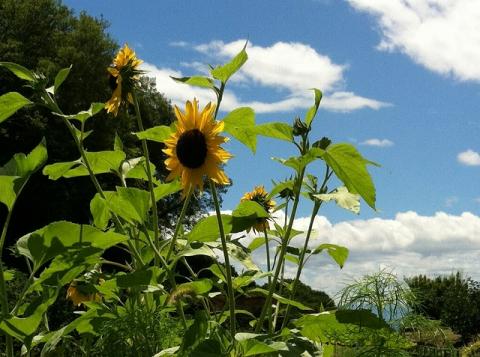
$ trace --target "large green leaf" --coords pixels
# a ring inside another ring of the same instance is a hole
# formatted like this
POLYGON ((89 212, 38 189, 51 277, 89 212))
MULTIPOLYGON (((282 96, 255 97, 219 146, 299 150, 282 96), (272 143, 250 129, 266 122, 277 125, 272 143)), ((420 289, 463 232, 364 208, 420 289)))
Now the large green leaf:
POLYGON ((181 184, 179 180, 176 180, 169 183, 166 183, 160 184, 154 188, 154 190, 155 198, 157 202, 163 198, 169 195, 177 192, 181 190, 182 189, 181 184))
MULTIPOLYGON (((124 152, 120 151, 101 151, 97 152, 86 152, 86 156, 94 174, 102 174, 120 170, 123 160, 124 162, 126 156, 124 152)), ((56 180, 62 177, 69 178, 89 175, 87 168, 82 163, 81 159, 79 159, 74 161, 57 163, 45 166, 43 170, 43 175, 48 175, 51 180, 56 180)))
POLYGON ((106 228, 111 217, 111 212, 108 206, 108 202, 97 193, 94 197, 90 202, 90 211, 92 215, 95 226, 103 230, 106 228))
POLYGON ((214 84, 211 78, 201 76, 181 77, 182 78, 173 77, 171 76, 172 79, 178 82, 186 84, 193 86, 205 88, 214 88, 214 84))
POLYGON ((349 254, 349 250, 345 247, 340 246, 332 244, 324 243, 325 244, 321 244, 313 250, 312 254, 318 254, 325 250, 327 251, 327 252, 342 269, 347 259, 349 254))
POLYGON ((16 92, 10 92, 0 96, 0 123, 7 119, 17 111, 27 105, 32 104, 32 102, 20 94, 16 92))
POLYGON ((18 64, 10 62, 0 62, 0 66, 2 66, 6 68, 19 78, 24 80, 31 81, 29 82, 34 81, 34 73, 26 68, 18 64))
POLYGON ((249 200, 240 202, 232 213, 232 217, 243 218, 250 218, 254 223, 257 218, 268 218, 269 214, 260 204, 254 201, 247 201, 249 200))
POLYGON ((33 335, 42 321, 43 314, 47 311, 48 307, 56 300, 59 289, 57 288, 53 289, 49 288, 45 288, 39 298, 34 300, 27 309, 31 313, 27 316, 17 317, 17 316, 4 319, 0 322, 0 329, 9 335, 14 337, 28 345, 31 340, 29 337, 33 335))
POLYGON ((325 150, 321 156, 332 169, 336 175, 344 184, 350 193, 358 193, 365 201, 369 206, 375 209, 376 194, 374 185, 371 177, 367 169, 367 164, 371 164, 373 163, 365 159, 356 149, 353 145, 346 143, 341 143, 339 144, 332 144, 325 150))
POLYGON ((0 167, 0 202, 4 203, 10 211, 13 208, 14 202, 31 175, 39 169, 46 162, 48 157, 45 140, 44 139, 27 155, 20 153, 14 155, 4 166, 0 167))
POLYGON ((291 126, 285 123, 279 122, 270 122, 268 123, 260 124, 255 127, 255 132, 256 134, 264 136, 292 142, 293 138, 293 130, 291 126))
POLYGON ((212 73, 213 78, 217 79, 224 83, 226 83, 231 76, 240 69, 247 60, 248 56, 245 50, 247 44, 245 44, 244 48, 229 62, 221 66, 218 66, 211 70, 211 75, 212 73))
POLYGON ((65 115, 57 113, 54 113, 59 116, 64 117, 69 120, 77 120, 81 122, 85 122, 88 119, 92 117, 104 109, 105 105, 106 104, 102 103, 94 102, 96 103, 91 103, 90 108, 87 110, 81 111, 76 114, 69 115, 65 115))
POLYGON ((206 337, 208 329, 208 317, 204 311, 197 311, 195 314, 195 318, 194 322, 187 330, 184 335, 178 356, 183 357, 188 357, 193 355, 192 353, 197 347, 206 337))
POLYGON ((17 249, 20 254, 25 256, 31 260, 37 268, 49 260, 60 254, 69 250, 79 250, 85 247, 99 248, 103 250, 122 242, 126 241, 129 237, 110 231, 104 232, 92 226, 86 225, 82 225, 65 221, 58 221, 50 224, 40 229, 21 237, 17 242, 17 249))
POLYGON ((57 74, 54 81, 54 93, 57 93, 58 89, 68 76, 72 67, 73 66, 69 66, 69 67, 61 69, 57 74))
POLYGON ((107 197, 108 207, 119 216, 132 223, 143 223, 146 221, 148 212, 151 206, 150 193, 144 190, 136 188, 117 187, 117 194, 109 194, 107 197))
POLYGON ((172 132, 171 128, 168 126, 159 125, 161 126, 156 126, 140 132, 136 132, 135 134, 140 140, 144 139, 148 140, 162 143, 167 139, 169 138, 172 132))
POLYGON ((223 120, 224 126, 224 130, 242 143, 250 149, 254 154, 256 150, 256 145, 257 141, 255 127, 255 114, 252 108, 246 107, 242 107, 234 110, 227 114, 227 115, 223 120))
MULTIPOLYGON (((217 216, 213 215, 201 219, 193 228, 187 236, 189 242, 214 242, 220 237, 217 216)), ((251 227, 254 223, 256 219, 251 216, 246 216, 246 217, 223 214, 222 216, 222 222, 225 234, 236 233, 241 232, 251 227)))

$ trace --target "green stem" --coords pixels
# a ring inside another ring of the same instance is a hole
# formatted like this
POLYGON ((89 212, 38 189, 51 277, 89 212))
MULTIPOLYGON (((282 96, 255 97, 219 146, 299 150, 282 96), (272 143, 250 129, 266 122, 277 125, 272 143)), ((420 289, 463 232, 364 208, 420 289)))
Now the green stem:
MULTIPOLYGON (((315 200, 314 203, 307 233, 303 248, 300 255, 299 260, 296 276, 292 284, 292 288, 290 296, 290 300, 294 299, 299 280, 304 266, 304 262, 314 222, 322 203, 323 202, 315 200)), ((321 186, 318 192, 322 193, 326 187, 328 181, 333 173, 330 169, 328 165, 326 165, 325 175, 321 186)), ((285 327, 288 321, 288 315, 290 311, 290 305, 287 305, 285 314, 281 329, 285 327)))
MULTIPOLYGON (((280 305, 281 305, 280 301, 277 300, 275 307, 273 322, 270 328, 272 329, 268 332, 271 334, 275 331, 278 318, 280 310, 280 305)), ((285 262, 282 262, 282 268, 280 276, 280 280, 279 293, 278 293, 281 297, 283 286, 284 280, 285 262)))
POLYGON ((187 192, 182 209, 175 228, 174 234, 171 241, 166 257, 166 261, 168 262, 176 244, 177 239, 184 220, 192 194, 194 188, 190 185, 187 192))
MULTIPOLYGON (((9 314, 8 309, 8 300, 6 284, 4 277, 4 270, 2 257, 3 255, 3 248, 6 237, 7 230, 9 225, 12 213, 12 208, 8 212, 2 231, 0 239, 0 283, 2 311, 3 320, 7 318, 9 314)), ((7 333, 5 333, 6 341, 6 357, 13 357, 13 340, 11 336, 7 333)))
POLYGON ((280 273, 283 264, 282 263, 285 257, 289 241, 290 236, 299 202, 300 193, 305 172, 305 168, 303 168, 300 173, 296 182, 296 189, 292 211, 287 229, 287 230, 283 239, 279 256, 273 279, 272 280, 272 284, 269 289, 269 293, 268 294, 260 316, 255 328, 255 333, 259 333, 263 325, 267 313, 271 309, 268 307, 272 304, 272 299, 280 273))
MULTIPOLYGON (((297 271, 295 278, 293 282, 292 289, 290 295, 290 299, 293 300, 295 296, 298 283, 299 282, 303 267, 303 264, 307 250, 309 241, 310 239, 313 226, 315 219, 320 207, 320 202, 315 201, 311 216, 307 233, 303 248, 300 254, 298 266, 297 271)), ((290 305, 287 305, 285 314, 284 319, 282 323, 281 329, 283 329, 286 325, 288 317, 290 310, 290 305)))
MULTIPOLYGON (((269 247, 269 243, 267 231, 265 226, 264 228, 265 245, 266 249, 267 265, 267 269, 269 273, 271 270, 270 254, 269 247)), ((268 279, 268 283, 270 286, 271 282, 271 277, 269 274, 268 279)))
MULTIPOLYGON (((146 139, 141 139, 143 154, 144 152, 146 170, 148 181, 151 200, 154 230, 154 241, 157 248, 159 245, 159 229, 158 212, 154 190, 153 177, 151 172, 149 152, 146 139)), ((144 131, 142 119, 137 97, 135 89, 132 93, 137 121, 137 124, 140 131, 144 131)))
POLYGON ((220 207, 214 182, 210 180, 210 185, 212 196, 214 202, 220 235, 226 270, 227 292, 229 305, 230 317, 230 330, 233 343, 234 341, 234 337, 236 333, 235 318, 235 304, 233 288, 232 281, 231 269, 228 252, 226 237, 224 231, 223 224, 220 211, 220 207))

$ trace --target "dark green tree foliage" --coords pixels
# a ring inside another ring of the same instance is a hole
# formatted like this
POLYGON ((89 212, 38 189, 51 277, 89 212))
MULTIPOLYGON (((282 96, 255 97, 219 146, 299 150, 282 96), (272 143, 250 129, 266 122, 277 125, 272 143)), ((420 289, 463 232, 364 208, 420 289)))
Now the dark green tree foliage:
POLYGON ((413 309, 431 319, 441 320, 444 325, 449 327, 454 331, 462 335, 461 342, 466 343, 480 333, 480 283, 469 278, 465 278, 459 272, 448 276, 440 276, 433 278, 421 275, 406 279, 407 284, 416 292, 420 305, 413 309))
MULTIPOLYGON (((77 17, 69 8, 54 0, 0 0, 0 61, 15 62, 44 75, 52 81, 58 70, 72 65, 71 73, 63 84, 58 96, 60 106, 66 114, 75 113, 89 108, 91 102, 104 102, 112 95, 106 69, 111 63, 119 45, 106 33, 108 24, 103 18, 97 19, 82 12, 77 17)), ((67 220, 80 223, 88 223, 90 219, 89 203, 96 191, 88 177, 51 181, 40 172, 33 176, 17 203, 7 238, 7 247, 23 235, 56 220, 67 220)), ((29 152, 45 136, 47 143, 50 163, 79 159, 79 154, 62 120, 38 106, 18 112, 0 127, 0 165, 9 160, 14 153, 29 152)), ((112 150, 115 134, 119 134, 124 144, 124 150, 129 158, 141 155, 140 143, 131 133, 138 130, 133 116, 121 111, 116 118, 103 112, 88 121, 86 130, 94 131, 84 142, 89 151, 112 150)), ((142 92, 139 99, 145 128, 157 125, 169 125, 174 119, 171 105, 156 88, 153 80, 142 78, 141 84, 142 92)), ((32 95, 32 91, 6 69, 0 67, 0 95, 10 91, 17 91, 28 97, 32 95)), ((159 204, 160 219, 162 224, 171 224, 182 207, 178 194, 159 204)), ((162 144, 149 143, 152 159, 157 167, 159 179, 167 176, 163 163, 162 144)), ((199 199, 193 200, 190 209, 190 220, 205 211, 210 204, 209 196, 205 195, 199 199)), ((106 174, 98 178, 105 189, 111 189, 120 184, 114 176, 106 174)), ((2 205, 0 209, 0 223, 4 221, 5 209, 2 205)))

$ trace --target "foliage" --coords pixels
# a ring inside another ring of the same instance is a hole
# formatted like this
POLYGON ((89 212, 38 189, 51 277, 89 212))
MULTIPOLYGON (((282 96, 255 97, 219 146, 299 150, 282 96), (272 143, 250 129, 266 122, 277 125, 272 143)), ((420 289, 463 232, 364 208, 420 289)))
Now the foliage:
MULTIPOLYGON (((304 119, 296 118, 292 124, 274 122, 257 125, 251 108, 237 108, 221 119, 217 118, 227 83, 248 59, 246 46, 227 63, 211 67, 210 75, 174 79, 186 84, 209 88, 216 96, 216 106, 207 105, 201 114, 203 126, 198 123, 196 101, 187 103, 185 114, 176 107, 174 116, 183 124, 166 122, 156 116, 160 107, 167 109, 150 81, 140 78, 135 70, 140 62, 133 51, 129 51, 130 59, 115 68, 115 81, 111 100, 124 118, 126 127, 134 134, 113 136, 108 147, 90 145, 88 140, 106 135, 102 128, 110 120, 103 111, 105 98, 89 91, 87 104, 70 97, 68 84, 84 83, 88 87, 89 75, 76 72, 68 65, 57 71, 53 64, 43 67, 35 63, 29 68, 7 61, 0 62, 0 66, 30 89, 17 95, 10 90, 0 102, 1 124, 14 125, 24 113, 41 108, 41 117, 56 121, 72 144, 70 153, 47 159, 51 136, 41 141, 27 154, 17 154, 0 169, 2 184, 0 199, 7 212, 0 240, 3 247, 16 201, 21 193, 27 203, 33 196, 23 189, 31 175, 41 171, 44 181, 75 183, 79 191, 90 200, 88 224, 55 219, 25 235, 16 241, 15 253, 28 261, 29 275, 11 309, 5 281, 12 277, 0 260, 0 294, 2 310, 0 329, 5 336, 6 356, 14 356, 13 339, 21 343, 24 354, 40 349, 43 356, 64 352, 65 346, 73 346, 84 355, 198 356, 313 355, 323 351, 323 356, 332 355, 331 342, 357 343, 367 353, 396 353, 409 344, 387 324, 405 306, 403 298, 395 300, 388 294, 398 294, 403 287, 395 284, 384 274, 379 282, 387 287, 373 295, 376 300, 355 299, 355 288, 344 295, 344 310, 316 312, 333 306, 331 299, 319 293, 325 305, 308 306, 297 300, 305 294, 314 295, 299 281, 302 271, 312 255, 326 254, 341 268, 348 262, 349 248, 328 243, 310 244, 314 220, 322 205, 329 201, 358 214, 360 199, 375 209, 376 192, 368 168, 373 163, 365 158, 350 143, 332 143, 327 137, 315 141, 310 136, 322 95, 319 89, 313 89, 314 100, 304 119), (274 159, 292 170, 292 178, 276 184, 272 191, 281 197, 278 206, 260 204, 252 200, 244 200, 229 214, 221 214, 217 185, 228 181, 222 170, 230 154, 219 146, 226 140, 218 135, 222 130, 255 153, 258 136, 269 136, 298 149, 296 156, 274 159), (198 212, 201 205, 195 202, 200 167, 209 166, 204 175, 216 214, 204 217, 195 224, 188 220, 189 212, 198 212), (49 313, 65 290, 72 301, 82 312, 62 326, 48 326, 49 313), (300 232, 293 227, 299 204, 305 198, 314 204, 307 232, 300 232), (254 261, 251 253, 264 245, 268 271, 263 271, 254 261), (106 251, 112 247, 124 251, 127 257, 121 261, 109 261, 106 251), (292 281, 285 280, 285 264, 287 260, 295 264, 296 274, 292 281), (199 270, 186 258, 204 256, 209 266, 199 270), (166 179, 161 148, 166 141, 170 173, 166 179), (247 248, 240 238, 252 231, 261 234, 247 248), (285 208, 285 223, 273 221, 272 212, 285 208), (292 245, 292 238, 305 233, 303 248, 292 245), (340 187, 328 190, 333 174, 341 183, 340 187), (256 281, 267 278, 268 289, 256 288, 256 281), (235 275, 230 261, 239 263, 243 270, 235 275), (173 209, 167 204, 174 204, 180 213, 176 219, 169 215, 173 209), (257 302, 257 310, 250 309, 240 301, 257 302), (159 210, 159 201, 167 205, 165 218, 159 210), (299 319, 292 307, 305 312, 299 319), (374 307, 378 315, 359 307, 374 307), (187 269, 179 277, 178 265, 187 269), (88 188, 82 187, 87 178, 90 182, 88 188)), ((51 6, 64 13, 69 11, 55 3, 44 0, 38 6, 51 6)), ((97 34, 103 35, 105 23, 83 17, 97 25, 97 34)), ((60 56, 56 47, 49 47, 53 59, 60 56)), ((79 209, 74 201, 67 201, 71 209, 79 209)), ((73 24, 80 26, 83 20, 71 18, 73 24)), ((91 37, 84 40, 90 46, 91 37)))
MULTIPOLYGON (((89 107, 92 102, 104 101, 111 95, 107 69, 118 46, 107 32, 108 22, 102 18, 94 18, 83 12, 76 16, 71 10, 54 0, 0 0, 0 61, 19 64, 43 75, 45 80, 54 78, 62 68, 70 68, 56 95, 58 103, 65 113, 77 113, 89 107)), ((70 180, 59 179, 56 183, 39 173, 33 175, 16 205, 17 214, 12 217, 6 243, 7 247, 13 244, 15 239, 50 222, 63 219, 80 223, 90 223, 90 202, 96 191, 88 177, 80 177, 70 180), (28 220, 23 219, 23 215, 30 215, 28 220)), ((6 162, 17 152, 29 152, 45 137, 49 155, 48 164, 78 160, 79 154, 62 120, 43 106, 26 106, 3 123, 0 129, 0 165, 6 162)), ((133 133, 138 130, 135 122, 125 112, 113 119, 102 111, 85 123, 86 137, 83 144, 91 152, 113 149, 117 133, 127 158, 131 159, 141 156, 141 145, 133 133)), ((152 79, 144 77, 139 84, 139 103, 145 127, 149 128, 158 125, 169 125, 174 118, 172 109, 167 99, 158 92, 152 79)), ((0 95, 15 91, 26 97, 36 96, 34 88, 25 85, 25 74, 19 79, 5 66, 0 66, 0 95)), ((158 203, 159 220, 168 227, 173 226, 181 208, 178 195, 170 195, 158 203)), ((190 225, 212 207, 209 196, 205 195, 193 200, 186 215, 190 225)), ((163 144, 151 141, 148 146, 159 177, 163 179, 167 174, 164 168, 163 144)), ((97 179, 109 190, 121 183, 113 177, 102 175, 97 179)), ((11 265, 20 266, 24 263, 7 256, 7 262, 11 265)), ((6 213, 0 208, 0 222, 4 222, 6 213)), ((111 259, 118 259, 119 251, 110 254, 111 259)), ((142 182, 134 182, 135 186, 141 186, 142 182)))
POLYGON ((430 278, 424 275, 415 276, 406 280, 409 285, 416 293, 418 297, 419 305, 414 307, 415 311, 426 316, 431 319, 440 320, 443 324, 462 336, 461 342, 466 343, 471 340, 474 336, 480 333, 480 283, 476 282, 469 278, 464 278, 459 272, 448 276, 439 276, 434 278, 430 278))

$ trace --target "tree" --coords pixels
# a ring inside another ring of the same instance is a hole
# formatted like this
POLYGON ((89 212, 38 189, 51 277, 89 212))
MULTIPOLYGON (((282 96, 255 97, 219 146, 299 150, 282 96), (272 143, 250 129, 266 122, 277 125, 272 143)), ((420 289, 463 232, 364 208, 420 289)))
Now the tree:
MULTIPOLYGON (((60 90, 58 100, 64 113, 76 113, 89 107, 91 102, 105 102, 111 95, 107 70, 119 45, 107 34, 108 22, 102 18, 94 18, 83 12, 76 17, 72 11, 56 0, 0 0, 0 61, 15 62, 44 75, 51 83, 58 70, 72 65, 71 72, 60 90)), ((88 223, 90 219, 89 203, 96 191, 88 177, 51 181, 40 172, 33 176, 17 203, 7 238, 7 245, 11 245, 18 237, 39 228, 52 221, 65 220, 80 223, 88 223)), ((79 154, 69 133, 60 119, 42 108, 37 106, 18 112, 0 127, 0 166, 9 160, 17 152, 28 152, 39 143, 42 137, 46 137, 50 163, 79 159, 79 154)), ((131 133, 138 130, 132 116, 124 112, 115 117, 102 113, 94 117, 88 124, 87 130, 93 130, 92 134, 84 141, 88 151, 112 150, 116 132, 121 137, 128 158, 140 156, 140 143, 131 133)), ((156 125, 168 125, 175 119, 169 102, 156 88, 153 80, 142 78, 141 86, 140 105, 146 128, 156 125)), ((0 95, 10 91, 17 91, 29 97, 33 92, 8 71, 0 66, 0 95)), ((159 204, 161 224, 172 225, 181 208, 179 194, 159 204)), ((166 175, 161 144, 149 143, 153 162, 157 168, 159 178, 163 179, 166 175)), ((191 202, 188 214, 192 221, 211 206, 207 196, 203 196, 191 202)), ((112 175, 106 174, 98 178, 105 189, 112 189, 120 183, 112 175)), ((0 222, 4 221, 5 207, 0 208, 0 222)))
POLYGON ((424 275, 419 275, 406 280, 411 289, 415 291, 419 301, 419 305, 413 308, 418 312, 432 319, 441 320, 443 324, 449 327, 454 331, 462 335, 461 342, 465 343, 469 341, 480 332, 480 283, 468 278, 463 277, 461 273, 457 272, 458 273, 447 276, 439 276, 434 278, 430 278, 424 275))

